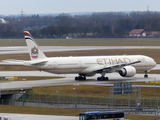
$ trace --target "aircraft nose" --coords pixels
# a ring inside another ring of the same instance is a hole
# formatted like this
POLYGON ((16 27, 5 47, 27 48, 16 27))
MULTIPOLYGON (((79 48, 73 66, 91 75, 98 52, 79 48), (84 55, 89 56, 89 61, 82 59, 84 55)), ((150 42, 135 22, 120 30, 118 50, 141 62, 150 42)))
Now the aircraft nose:
POLYGON ((151 62, 154 67, 156 66, 156 63, 153 59, 152 62, 151 62))
POLYGON ((150 65, 154 68, 156 65, 156 63, 154 59, 153 58, 149 58, 148 61, 150 65))

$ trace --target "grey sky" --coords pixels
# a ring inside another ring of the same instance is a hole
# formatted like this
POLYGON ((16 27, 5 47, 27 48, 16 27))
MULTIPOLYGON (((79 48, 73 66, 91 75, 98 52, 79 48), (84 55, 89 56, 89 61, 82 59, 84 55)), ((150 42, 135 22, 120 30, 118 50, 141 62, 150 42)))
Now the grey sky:
POLYGON ((160 0, 0 0, 0 14, 6 14, 4 15, 11 14, 20 14, 20 13, 23 8, 24 13, 27 14, 49 13, 60 13, 79 12, 101 12, 120 11, 146 11, 148 5, 150 11, 160 11, 160 6, 159 8, 160 2, 160 0))

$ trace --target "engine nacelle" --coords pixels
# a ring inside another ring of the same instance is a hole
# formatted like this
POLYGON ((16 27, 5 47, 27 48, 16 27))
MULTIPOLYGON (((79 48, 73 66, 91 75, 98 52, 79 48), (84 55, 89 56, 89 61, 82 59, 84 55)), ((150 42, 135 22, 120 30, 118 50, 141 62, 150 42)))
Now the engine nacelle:
POLYGON ((136 69, 132 66, 125 66, 124 68, 119 71, 119 74, 123 77, 133 77, 136 73, 136 69))

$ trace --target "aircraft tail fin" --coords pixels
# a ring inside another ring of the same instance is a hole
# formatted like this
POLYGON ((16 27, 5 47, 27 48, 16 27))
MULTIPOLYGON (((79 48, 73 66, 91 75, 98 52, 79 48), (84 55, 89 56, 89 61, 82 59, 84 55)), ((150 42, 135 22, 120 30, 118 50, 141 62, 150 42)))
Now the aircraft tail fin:
POLYGON ((24 37, 26 41, 27 47, 28 47, 31 60, 34 60, 46 58, 45 54, 43 53, 36 42, 33 38, 31 34, 27 31, 25 31, 23 32, 24 36, 24 37))

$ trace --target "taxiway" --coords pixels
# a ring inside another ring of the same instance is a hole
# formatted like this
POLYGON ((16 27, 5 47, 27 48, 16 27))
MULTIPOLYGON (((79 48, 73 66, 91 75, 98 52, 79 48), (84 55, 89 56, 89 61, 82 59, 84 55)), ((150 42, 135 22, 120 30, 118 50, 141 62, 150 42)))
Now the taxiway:
MULTIPOLYGON (((25 79, 25 76, 61 76, 66 78, 54 79, 43 80, 29 81, 14 81, 2 83, 0 83, 0 87, 2 90, 9 89, 22 89, 36 87, 43 86, 47 86, 64 85, 72 85, 77 84, 94 85, 102 85, 111 86, 114 84, 108 84, 106 83, 124 82, 138 82, 143 81, 147 82, 152 81, 159 81, 160 79, 160 75, 158 74, 149 74, 149 78, 143 78, 144 74, 135 74, 137 75, 131 78, 125 78, 121 77, 118 73, 111 73, 106 75, 110 78, 109 81, 97 81, 96 78, 101 75, 98 74, 92 77, 88 77, 86 81, 75 81, 74 78, 76 75, 77 74, 62 75, 58 75, 44 72, 34 71, 9 71, 5 72, 0 72, 0 76, 24 76, 25 79)), ((150 87, 154 87, 152 86, 147 86, 150 87)))
MULTIPOLYGON (((72 51, 87 50, 98 50, 113 49, 160 49, 160 47, 158 46, 40 46, 41 50, 44 52, 51 52, 66 51, 72 51)), ((5 46, 7 47, 0 47, 0 54, 13 54, 28 53, 28 49, 27 46, 11 46, 13 47, 7 46, 9 47, 5 46)))

